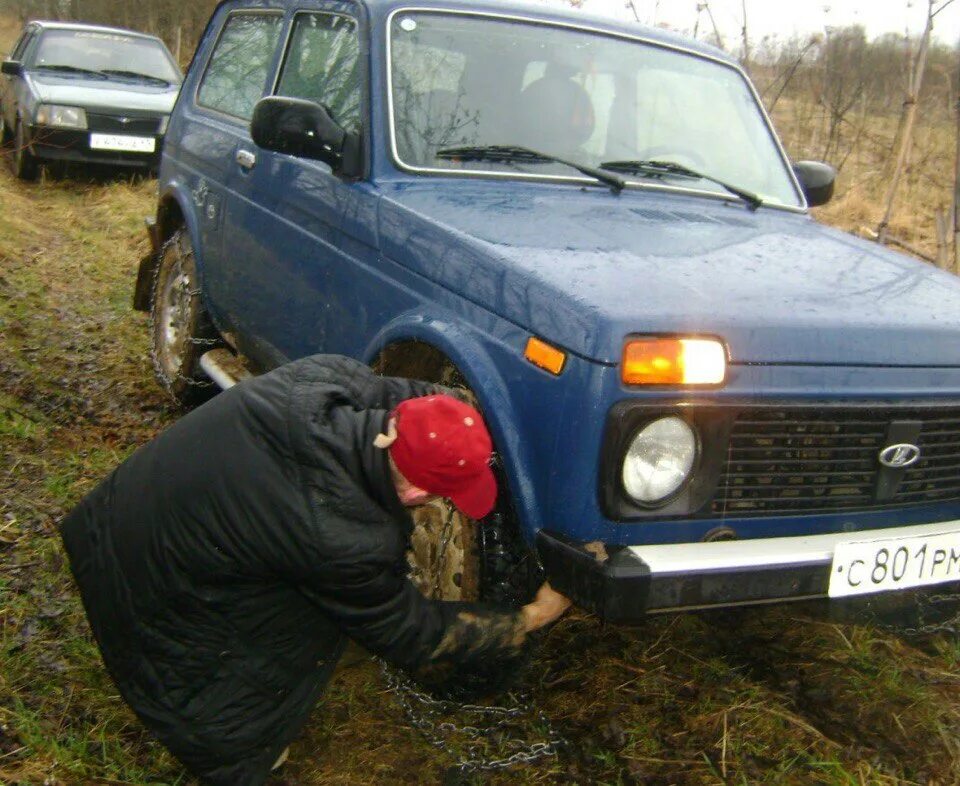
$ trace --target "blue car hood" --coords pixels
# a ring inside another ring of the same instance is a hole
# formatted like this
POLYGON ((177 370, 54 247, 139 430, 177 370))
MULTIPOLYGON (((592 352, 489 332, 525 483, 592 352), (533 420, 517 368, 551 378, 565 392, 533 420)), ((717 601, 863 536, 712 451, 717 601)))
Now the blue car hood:
POLYGON ((32 73, 29 78, 40 102, 76 106, 109 112, 138 111, 167 115, 171 112, 179 91, 179 85, 166 86, 125 79, 112 80, 88 79, 78 76, 63 76, 48 74, 32 73))
POLYGON ((805 215, 765 208, 751 214, 741 204, 658 192, 625 191, 619 196, 595 187, 434 179, 388 185, 381 201, 380 243, 384 255, 558 346, 596 361, 618 363, 625 336, 634 333, 685 333, 720 335, 727 343, 734 363, 830 364, 904 366, 960 366, 960 280, 929 265, 824 226, 805 215))

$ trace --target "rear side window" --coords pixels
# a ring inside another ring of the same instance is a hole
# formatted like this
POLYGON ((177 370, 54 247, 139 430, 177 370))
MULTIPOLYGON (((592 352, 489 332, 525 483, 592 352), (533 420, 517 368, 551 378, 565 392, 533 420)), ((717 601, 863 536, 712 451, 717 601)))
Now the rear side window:
POLYGON ((198 90, 198 103, 202 106, 245 120, 252 118, 254 106, 263 94, 267 76, 275 51, 282 23, 281 14, 233 14, 228 20, 216 45, 198 90))
POLYGON ((359 132, 361 123, 361 82, 359 44, 357 26, 354 20, 340 15, 317 13, 297 14, 277 91, 278 95, 307 99, 325 106, 336 121, 349 131, 359 132))

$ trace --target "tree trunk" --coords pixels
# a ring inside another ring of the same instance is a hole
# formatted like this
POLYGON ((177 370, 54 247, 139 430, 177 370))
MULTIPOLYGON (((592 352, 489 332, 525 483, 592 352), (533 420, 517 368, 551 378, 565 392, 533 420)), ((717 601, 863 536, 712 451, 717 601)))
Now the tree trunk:
POLYGON ((741 63, 745 71, 750 74, 750 54, 748 30, 746 0, 742 0, 742 49, 743 47, 741 63))
POLYGON ((937 237, 937 267, 947 270, 949 267, 950 232, 949 227, 950 222, 948 210, 942 210, 938 208, 935 214, 935 221, 937 237))
POLYGON ((885 212, 877 228, 878 240, 881 244, 886 242, 889 224, 892 216, 896 195, 906 164, 910 149, 917 110, 917 102, 925 70, 927 54, 932 31, 935 12, 934 5, 936 0, 928 0, 928 17, 910 80, 907 94, 904 104, 904 116, 903 129, 895 167, 885 199, 885 212))

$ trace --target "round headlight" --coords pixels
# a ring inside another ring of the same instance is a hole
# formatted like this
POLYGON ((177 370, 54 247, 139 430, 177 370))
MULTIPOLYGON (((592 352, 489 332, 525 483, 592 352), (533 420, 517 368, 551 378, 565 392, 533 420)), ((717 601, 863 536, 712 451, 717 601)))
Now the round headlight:
POLYGON ((631 443, 624 458, 622 472, 623 484, 627 493, 636 500, 645 503, 655 503, 665 499, 678 490, 688 478, 693 468, 697 452, 697 439, 692 427, 680 417, 669 416, 654 421, 639 431, 631 443))

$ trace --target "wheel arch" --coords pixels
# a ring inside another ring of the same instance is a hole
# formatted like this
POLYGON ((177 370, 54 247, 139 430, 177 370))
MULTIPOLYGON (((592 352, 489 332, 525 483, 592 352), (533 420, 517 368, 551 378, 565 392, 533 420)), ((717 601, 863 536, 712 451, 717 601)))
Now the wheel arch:
POLYGON ((421 313, 400 316, 383 329, 368 346, 364 359, 369 365, 375 365, 386 374, 424 378, 424 372, 437 368, 438 362, 446 361, 457 371, 476 398, 503 464, 514 508, 518 515, 525 536, 530 543, 541 525, 533 482, 528 469, 530 465, 518 423, 518 417, 509 388, 479 335, 466 325, 447 318, 427 318, 421 313))
POLYGON ((134 310, 149 311, 151 303, 153 282, 163 246, 180 227, 184 227, 189 235, 201 288, 201 297, 209 310, 203 290, 204 268, 201 249, 199 243, 199 226, 197 217, 194 211, 190 209, 191 202, 189 194, 175 183, 171 183, 159 196, 155 220, 148 224, 151 242, 151 251, 140 260, 134 296, 134 310))

